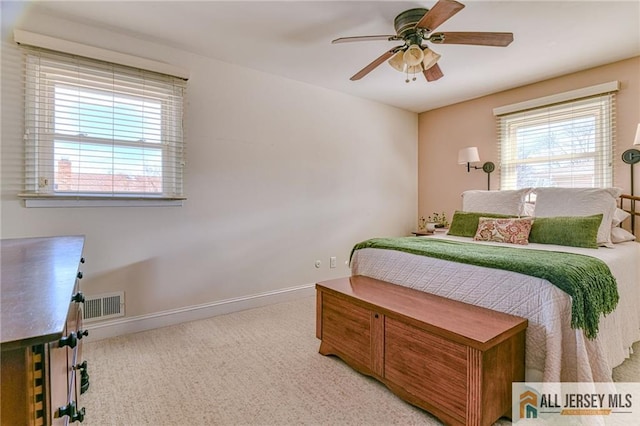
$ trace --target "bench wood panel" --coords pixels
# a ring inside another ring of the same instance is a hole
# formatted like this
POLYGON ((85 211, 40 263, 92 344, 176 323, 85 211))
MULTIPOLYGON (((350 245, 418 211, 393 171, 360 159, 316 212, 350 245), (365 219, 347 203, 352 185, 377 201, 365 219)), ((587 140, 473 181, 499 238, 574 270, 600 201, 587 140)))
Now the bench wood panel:
POLYGON ((511 411, 511 382, 524 380, 524 349, 527 320, 517 317, 437 296, 363 276, 355 276, 317 283, 317 314, 316 335, 321 340, 320 353, 324 355, 336 355, 359 372, 374 377, 403 399, 430 412, 448 424, 489 425, 511 411))

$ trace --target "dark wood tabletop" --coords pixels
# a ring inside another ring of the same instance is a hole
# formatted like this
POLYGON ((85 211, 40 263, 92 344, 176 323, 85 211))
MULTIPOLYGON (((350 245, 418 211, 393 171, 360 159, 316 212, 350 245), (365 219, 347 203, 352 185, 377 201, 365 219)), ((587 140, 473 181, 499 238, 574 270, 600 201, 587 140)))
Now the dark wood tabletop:
POLYGON ((0 324, 1 350, 8 350, 52 341, 62 337, 81 258, 84 244, 84 236, 63 236, 61 237, 47 237, 12 239, 5 239, 1 241, 0 297, 1 301, 0 324))

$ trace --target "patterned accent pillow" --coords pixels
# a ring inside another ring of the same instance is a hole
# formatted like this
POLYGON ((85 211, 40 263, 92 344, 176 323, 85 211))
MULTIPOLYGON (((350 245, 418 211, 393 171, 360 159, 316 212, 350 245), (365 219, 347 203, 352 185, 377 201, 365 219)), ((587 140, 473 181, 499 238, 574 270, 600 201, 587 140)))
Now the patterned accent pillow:
POLYGON ((532 218, 492 218, 480 217, 479 224, 473 240, 480 241, 489 241, 516 244, 527 245, 530 232, 533 221, 532 218))

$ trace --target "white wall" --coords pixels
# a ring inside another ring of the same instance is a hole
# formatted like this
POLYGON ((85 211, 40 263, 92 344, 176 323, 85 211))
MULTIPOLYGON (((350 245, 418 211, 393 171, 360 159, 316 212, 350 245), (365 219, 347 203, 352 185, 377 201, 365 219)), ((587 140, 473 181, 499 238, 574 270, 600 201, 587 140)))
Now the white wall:
POLYGON ((128 317, 138 317, 310 284, 323 280, 350 274, 345 262, 355 242, 374 236, 408 235, 416 223, 417 201, 417 114, 222 62, 99 29, 26 12, 20 19, 3 12, 2 34, 2 185, 1 238, 77 234, 86 234, 84 292, 89 295, 124 289, 128 317), (21 69, 14 55, 17 48, 10 38, 13 24, 22 29, 175 64, 191 70, 185 119, 187 142, 186 202, 183 207, 125 208, 25 208, 16 195, 20 191, 22 112, 21 88, 8 82, 21 69), (338 269, 329 269, 329 256, 338 256, 338 269), (316 259, 323 261, 320 269, 313 266, 316 259))

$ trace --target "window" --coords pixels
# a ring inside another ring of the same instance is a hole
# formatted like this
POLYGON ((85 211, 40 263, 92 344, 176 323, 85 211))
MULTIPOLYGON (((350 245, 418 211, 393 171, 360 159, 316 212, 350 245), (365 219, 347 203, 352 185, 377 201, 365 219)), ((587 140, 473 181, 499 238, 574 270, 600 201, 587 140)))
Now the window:
POLYGON ((501 165, 501 189, 516 189, 528 187, 610 187, 613 183, 613 158, 615 119, 614 92, 590 96, 498 115, 499 148, 501 165))
POLYGON ((182 124, 183 100, 187 82, 181 78, 42 49, 25 48, 25 79, 26 87, 25 110, 25 197, 128 198, 181 199, 183 195, 184 146, 182 124))

